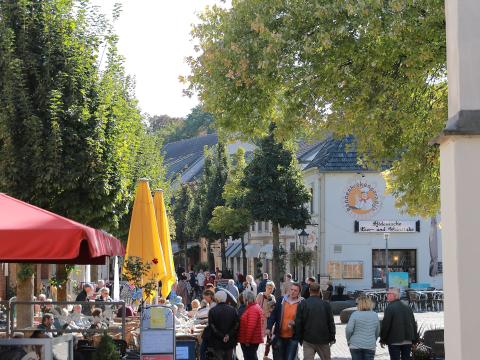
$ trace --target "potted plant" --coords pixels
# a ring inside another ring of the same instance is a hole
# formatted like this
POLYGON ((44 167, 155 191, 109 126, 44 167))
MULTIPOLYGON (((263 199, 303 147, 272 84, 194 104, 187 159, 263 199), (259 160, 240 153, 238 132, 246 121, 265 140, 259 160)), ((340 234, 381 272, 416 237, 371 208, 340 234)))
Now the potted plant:
POLYGON ((94 359, 97 360, 120 360, 121 358, 119 351, 116 346, 112 338, 105 332, 102 337, 100 341, 99 345, 95 352, 94 359))

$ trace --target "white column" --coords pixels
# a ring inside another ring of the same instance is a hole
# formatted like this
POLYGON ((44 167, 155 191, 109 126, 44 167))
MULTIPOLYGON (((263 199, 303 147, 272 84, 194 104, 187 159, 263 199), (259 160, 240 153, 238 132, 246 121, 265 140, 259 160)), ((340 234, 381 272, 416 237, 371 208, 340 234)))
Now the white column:
POLYGON ((85 277, 84 282, 89 283, 91 282, 91 266, 89 265, 85 265, 85 277))
POLYGON ((449 119, 440 141, 441 167, 441 202, 445 300, 445 336, 446 358, 470 360, 478 358, 477 332, 479 319, 474 299, 480 298, 480 289, 478 285, 478 264, 480 257, 479 228, 480 180, 480 56, 480 0, 446 0, 447 40, 447 59, 449 94, 449 119))

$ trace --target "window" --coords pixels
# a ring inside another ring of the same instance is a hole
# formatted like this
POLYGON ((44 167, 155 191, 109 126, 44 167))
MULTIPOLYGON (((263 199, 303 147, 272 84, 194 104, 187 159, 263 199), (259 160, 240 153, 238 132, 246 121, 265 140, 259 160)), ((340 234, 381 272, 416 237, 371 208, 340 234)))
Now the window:
POLYGON ((329 261, 328 263, 328 267, 327 271, 330 278, 333 279, 341 279, 342 277, 343 268, 342 267, 342 262, 338 261, 329 261))
POLYGON ((343 264, 343 273, 342 275, 343 279, 363 279, 363 262, 359 261, 344 261, 343 264))
POLYGON ((267 232, 271 231, 269 229, 269 221, 266 221, 265 224, 265 232, 269 233, 267 232))
POLYGON ((252 223, 251 226, 251 231, 254 232, 255 230, 255 223, 252 223))
MULTIPOLYGON (((389 257, 389 262, 388 272, 407 272, 409 277, 409 283, 415 282, 417 281, 416 266, 416 249, 389 249, 388 253, 389 257)), ((386 286, 385 271, 385 249, 372 249, 372 288, 382 288, 386 286)))
POLYGON ((310 214, 313 214, 314 212, 314 190, 312 186, 310 189, 311 198, 310 201, 310 214))
POLYGON ((296 251, 295 250, 295 244, 296 243, 292 242, 290 244, 290 252, 296 251))
POLYGON ((257 225, 257 232, 261 233, 262 231, 262 223, 260 220, 257 225))

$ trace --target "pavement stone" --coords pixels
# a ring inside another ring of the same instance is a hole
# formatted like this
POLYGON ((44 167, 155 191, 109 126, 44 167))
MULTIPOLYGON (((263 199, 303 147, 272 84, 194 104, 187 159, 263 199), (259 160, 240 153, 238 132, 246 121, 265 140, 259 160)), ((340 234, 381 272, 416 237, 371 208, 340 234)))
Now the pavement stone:
MULTIPOLYGON (((339 316, 335 316, 336 330, 336 344, 333 345, 331 349, 332 353, 332 360, 346 360, 351 358, 345 335, 346 324, 341 324, 339 316)), ((415 313, 415 317, 417 321, 418 327, 424 331, 429 329, 444 328, 444 312, 426 312, 424 313, 415 313)), ((389 360, 388 349, 382 349, 378 342, 375 357, 376 360, 389 360)), ((257 355, 259 360, 263 360, 264 348, 263 343, 259 348, 257 355)), ((243 360, 242 352, 240 346, 237 346, 236 353, 238 359, 243 360)), ((300 346, 298 359, 303 360, 303 353, 300 346)), ((379 313, 379 318, 383 318, 383 313, 379 313)), ((269 357, 272 358, 271 351, 269 357)), ((315 359, 320 359, 317 355, 315 359)))

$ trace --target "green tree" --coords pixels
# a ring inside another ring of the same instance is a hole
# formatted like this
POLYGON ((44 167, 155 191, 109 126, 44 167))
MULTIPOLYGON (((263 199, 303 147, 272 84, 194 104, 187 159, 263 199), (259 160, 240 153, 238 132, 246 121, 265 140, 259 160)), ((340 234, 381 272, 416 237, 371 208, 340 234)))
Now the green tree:
POLYGON ((209 262, 211 269, 215 267, 213 255, 211 248, 212 242, 220 237, 221 234, 214 231, 209 227, 209 223, 212 218, 214 209, 218 206, 224 206, 225 202, 222 196, 223 190, 227 179, 229 164, 229 160, 225 144, 218 143, 214 149, 205 148, 205 159, 203 176, 199 185, 200 199, 199 235, 207 239, 207 250, 209 262))
POLYGON ((171 117, 165 114, 163 115, 156 115, 147 117, 148 130, 152 133, 161 133, 163 138, 173 133, 179 127, 183 124, 184 120, 183 118, 171 117))
POLYGON ((305 206, 311 197, 303 183, 303 178, 294 154, 285 144, 276 141, 274 133, 274 126, 271 126, 269 135, 260 140, 252 161, 247 165, 242 185, 246 190, 244 205, 251 213, 253 219, 261 221, 272 221, 273 265, 273 280, 276 284, 280 284, 280 251, 279 228, 288 226, 294 229, 303 229, 311 218, 305 206))
POLYGON ((184 264, 186 270, 188 265, 187 252, 187 243, 190 238, 187 229, 188 224, 187 223, 188 215, 192 208, 193 204, 193 196, 191 190, 191 186, 188 184, 182 184, 180 188, 176 192, 174 200, 172 214, 175 220, 176 227, 175 228, 175 235, 176 240, 179 244, 183 254, 184 260, 184 264))
POLYGON ((246 257, 244 239, 244 235, 247 231, 252 220, 249 210, 243 207, 243 201, 246 189, 241 186, 241 182, 244 176, 244 172, 246 167, 245 156, 245 152, 243 148, 239 148, 234 156, 233 165, 230 169, 222 196, 225 200, 225 206, 217 206, 212 213, 212 218, 209 223, 210 229, 221 234, 221 246, 222 268, 227 269, 225 249, 225 236, 240 237, 242 246, 243 269, 244 275, 247 271, 246 266, 246 257))
POLYGON ((148 117, 147 121, 149 125, 149 131, 156 134, 162 139, 163 143, 168 143, 190 138, 193 137, 212 133, 216 130, 212 127, 214 122, 213 117, 210 113, 204 111, 202 107, 199 105, 192 109, 186 118, 173 118, 166 115, 148 117))
MULTIPOLYGON (((125 73, 122 57, 118 54, 116 45, 117 39, 110 24, 86 1, 70 1, 52 0, 40 1, 0 1, 0 137, 0 190, 28 202, 89 225, 117 233, 119 224, 128 212, 133 193, 135 177, 139 172, 158 174, 156 170, 161 164, 161 157, 154 158, 141 171, 137 163, 139 154, 144 145, 144 130, 134 94, 134 83, 125 73), (103 52, 106 48, 105 61, 101 65, 103 52)), ((19 287, 19 300, 30 300, 33 294, 19 287)), ((58 282, 68 275, 67 267, 59 266, 58 282)), ((22 324, 28 326, 32 318, 27 311, 22 313, 26 322, 22 324)), ((20 274, 29 274, 28 265, 20 265, 20 274)), ((64 290, 58 297, 65 298, 64 290)))
POLYGON ((392 165, 387 177, 389 190, 396 196, 398 206, 407 208, 408 212, 425 215, 438 213, 439 207, 439 152, 428 144, 443 128, 447 114, 446 60, 444 0, 339 1, 317 0, 244 0, 234 1, 230 9, 212 7, 202 14, 192 33, 199 42, 199 55, 189 60, 192 72, 188 78, 189 90, 198 92, 206 110, 214 113, 218 127, 256 137, 267 133, 270 120, 276 124, 279 139, 332 132, 340 136, 352 134, 357 138, 356 146, 366 164, 376 169, 387 162, 392 165))

